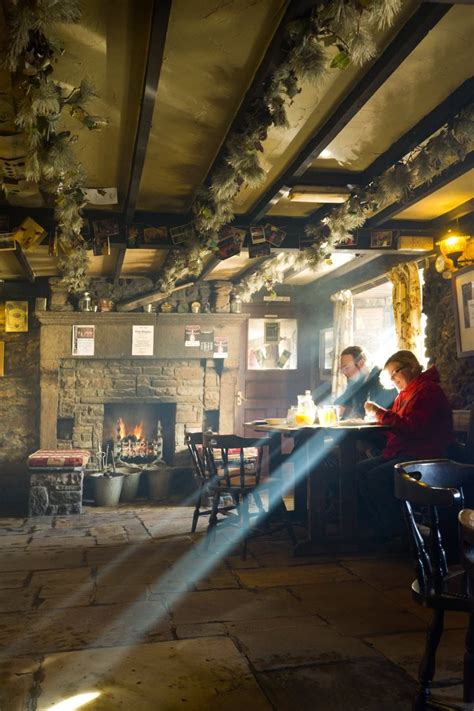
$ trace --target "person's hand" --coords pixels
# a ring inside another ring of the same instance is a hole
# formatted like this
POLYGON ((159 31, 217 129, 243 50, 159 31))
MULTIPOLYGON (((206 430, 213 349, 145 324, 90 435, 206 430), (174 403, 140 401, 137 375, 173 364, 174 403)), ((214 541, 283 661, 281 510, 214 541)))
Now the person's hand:
POLYGON ((364 406, 365 412, 369 415, 376 415, 380 408, 377 404, 371 401, 365 401, 364 406))

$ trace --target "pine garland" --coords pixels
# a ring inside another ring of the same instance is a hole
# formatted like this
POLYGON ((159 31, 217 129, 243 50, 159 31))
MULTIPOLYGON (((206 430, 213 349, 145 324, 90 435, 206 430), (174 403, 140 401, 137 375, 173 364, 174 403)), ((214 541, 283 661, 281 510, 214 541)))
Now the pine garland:
POLYGON ((67 93, 61 85, 52 79, 53 65, 63 51, 47 34, 53 22, 77 23, 81 16, 79 0, 19 0, 11 9, 7 19, 9 28, 9 47, 3 63, 15 76, 21 96, 16 112, 16 125, 26 136, 27 151, 25 169, 26 179, 38 183, 47 204, 53 201, 58 243, 61 253, 58 264, 70 292, 84 291, 88 283, 86 247, 81 234, 83 223, 81 211, 85 203, 86 176, 71 147, 78 138, 69 131, 61 131, 59 127, 62 112, 66 107, 71 115, 90 130, 99 129, 107 123, 105 119, 90 114, 84 107, 95 94, 90 82, 83 80, 80 86, 67 93))

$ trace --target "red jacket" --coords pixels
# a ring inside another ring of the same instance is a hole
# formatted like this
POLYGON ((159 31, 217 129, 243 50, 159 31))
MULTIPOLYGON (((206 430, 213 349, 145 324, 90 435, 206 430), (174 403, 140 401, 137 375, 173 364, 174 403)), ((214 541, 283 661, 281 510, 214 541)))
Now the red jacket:
POLYGON ((399 393, 390 409, 378 413, 376 418, 378 422, 392 428, 386 433, 387 441, 382 454, 385 459, 403 456, 416 459, 445 458, 447 447, 453 440, 452 410, 444 393, 439 384, 439 375, 436 367, 431 367, 411 381, 404 390, 399 393))

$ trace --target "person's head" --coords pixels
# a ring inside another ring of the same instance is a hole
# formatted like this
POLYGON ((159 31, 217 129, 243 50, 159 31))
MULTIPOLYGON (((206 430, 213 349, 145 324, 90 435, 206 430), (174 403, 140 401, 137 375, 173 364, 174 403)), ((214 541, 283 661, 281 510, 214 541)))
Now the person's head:
POLYGON ((399 391, 403 390, 412 380, 420 375, 422 371, 422 367, 413 353, 407 350, 400 350, 393 354, 386 362, 384 366, 384 370, 391 381, 399 391))
POLYGON ((362 372, 365 372, 366 368, 367 357, 362 348, 358 346, 351 346, 346 348, 341 352, 340 359, 340 370, 348 380, 355 380, 359 378, 362 372))

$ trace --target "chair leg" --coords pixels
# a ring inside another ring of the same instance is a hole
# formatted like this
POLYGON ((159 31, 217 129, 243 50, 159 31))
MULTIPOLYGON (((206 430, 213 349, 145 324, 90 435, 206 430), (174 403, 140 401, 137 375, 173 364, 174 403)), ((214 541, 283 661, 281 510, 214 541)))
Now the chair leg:
POLYGON ((424 711, 427 707, 427 703, 429 699, 431 691, 431 685, 435 674, 436 654, 443 630, 444 624, 444 610, 434 610, 432 616, 430 624, 427 631, 425 652, 420 664, 418 680, 419 680, 419 689, 413 705, 413 711, 424 711))
POLYGON ((197 499, 195 507, 193 514, 191 531, 193 534, 196 530, 197 525, 199 517, 200 509, 202 501, 202 491, 201 489, 197 495, 197 499))
POLYGON ((464 702, 470 703, 474 702, 474 614, 470 614, 466 636, 464 660, 464 671, 463 698, 464 702))
POLYGON ((242 495, 240 506, 241 524, 244 533, 242 543, 242 560, 246 560, 247 546, 247 542, 249 534, 250 521, 248 503, 248 499, 246 495, 242 495))

